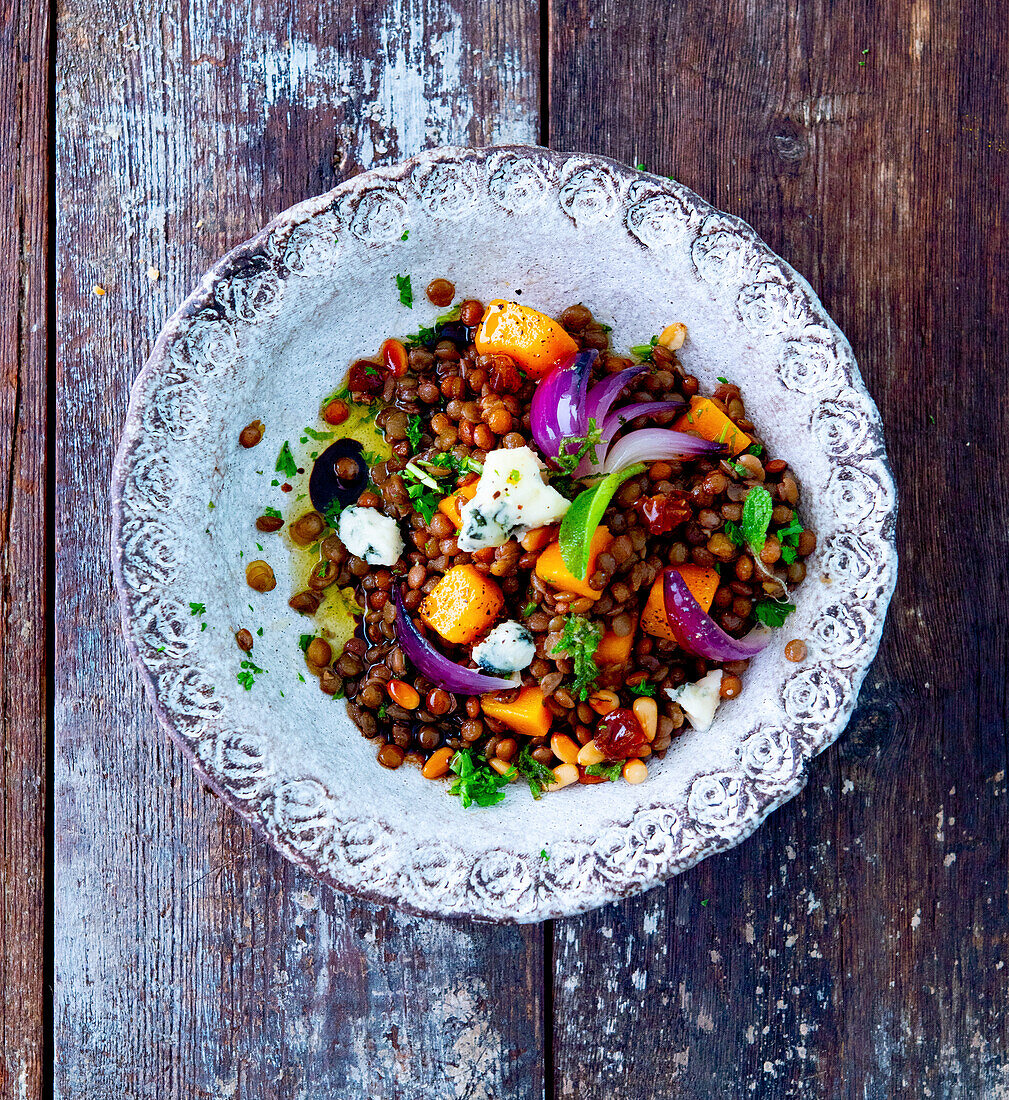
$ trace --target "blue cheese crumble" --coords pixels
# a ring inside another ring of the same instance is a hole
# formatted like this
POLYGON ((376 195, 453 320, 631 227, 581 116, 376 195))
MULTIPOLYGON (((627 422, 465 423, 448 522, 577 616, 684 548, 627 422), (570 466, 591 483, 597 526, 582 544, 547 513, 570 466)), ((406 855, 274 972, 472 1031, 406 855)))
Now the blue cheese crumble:
POLYGON ((530 665, 535 655, 535 645, 530 631, 523 625, 510 619, 495 626, 483 641, 473 648, 472 657, 479 667, 490 673, 503 675, 523 670, 530 665))
POLYGON ((571 502, 543 481, 541 464, 532 450, 525 446, 512 449, 497 449, 487 453, 475 496, 460 509, 462 525, 458 538, 459 549, 470 553, 481 549, 501 546, 514 536, 520 537, 532 529, 559 522, 570 507, 571 502))
POLYGON ((373 508, 350 506, 343 510, 338 521, 338 535, 350 553, 373 565, 393 566, 404 551, 405 545, 398 526, 394 520, 373 508))
POLYGON ((683 685, 675 689, 667 688, 666 693, 672 701, 678 702, 694 729, 700 731, 706 730, 711 726, 715 712, 720 702, 720 689, 723 671, 717 669, 712 671, 695 683, 683 685))

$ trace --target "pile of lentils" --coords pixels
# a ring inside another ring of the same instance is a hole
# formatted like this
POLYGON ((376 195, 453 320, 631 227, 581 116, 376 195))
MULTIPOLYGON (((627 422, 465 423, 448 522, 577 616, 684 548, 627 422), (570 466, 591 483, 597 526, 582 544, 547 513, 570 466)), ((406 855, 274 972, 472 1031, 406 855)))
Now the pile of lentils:
MULTIPOLYGON (((436 510, 427 521, 413 506, 406 463, 447 453, 480 463, 492 448, 536 447, 530 429, 530 405, 535 385, 507 355, 479 355, 471 339, 485 309, 481 301, 466 299, 459 308, 458 320, 439 324, 424 343, 386 340, 376 358, 355 361, 346 378, 352 401, 372 406, 393 456, 370 469, 372 487, 359 496, 358 506, 377 508, 399 521, 408 545, 393 568, 375 567, 349 553, 318 512, 308 512, 290 524, 290 537, 304 548, 319 541, 320 557, 305 591, 294 594, 290 606, 310 616, 318 610, 330 585, 352 586, 364 612, 355 635, 338 654, 323 637, 314 637, 304 654, 324 693, 346 695, 349 714, 364 736, 376 742, 378 761, 388 769, 414 763, 432 778, 446 773, 451 750, 468 748, 487 759, 508 762, 529 742, 532 756, 548 768, 559 764, 547 738, 524 738, 481 711, 480 697, 455 695, 416 673, 395 641, 393 585, 401 585, 407 610, 414 612, 450 566, 466 563, 495 578, 506 600, 499 618, 523 622, 535 637, 536 657, 522 675, 523 684, 539 684, 553 718, 550 735, 566 734, 582 745, 593 738, 601 715, 634 705, 633 685, 653 684, 658 713, 651 753, 661 757, 685 722, 684 713, 665 692, 722 667, 721 698, 738 696, 748 661, 709 662, 685 653, 674 644, 638 630, 629 663, 602 667, 586 701, 571 695, 572 659, 555 654, 568 616, 579 615, 622 637, 635 630, 652 583, 668 565, 718 566, 721 578, 710 613, 727 634, 740 638, 755 626, 754 603, 767 595, 779 599, 802 581, 817 538, 807 529, 799 537, 793 562, 785 565, 774 529, 791 524, 799 498, 798 481, 785 461, 745 452, 731 461, 714 457, 652 462, 647 472, 622 484, 602 520, 615 538, 609 550, 599 556, 589 584, 604 594, 596 601, 552 589, 532 572, 547 539, 538 534, 470 554, 459 550, 453 520, 436 510), (757 557, 726 534, 726 522, 739 524, 746 493, 757 483, 769 490, 774 503, 771 532, 757 557), (419 415, 422 435, 416 448, 408 440, 408 425, 419 415)), ((699 392, 698 379, 683 370, 674 351, 660 345, 650 349, 653 368, 625 390, 625 403, 688 399, 699 392)), ((599 351, 592 381, 632 366, 635 361, 611 350, 608 331, 583 304, 566 308, 557 319, 581 348, 599 351)), ((723 382, 710 396, 737 426, 759 443, 738 386, 723 382)), ((439 308, 451 304, 456 288, 444 279, 428 286, 428 299, 439 308)), ((323 408, 323 420, 336 426, 348 418, 347 403, 337 397, 323 408)), ((435 641, 453 661, 473 667, 468 648, 435 641)), ((674 413, 629 422, 626 430, 672 424, 674 413)), ((465 480, 446 468, 441 478, 446 496, 465 480)), ((278 530, 283 521, 265 515, 256 522, 260 531, 278 530)), ((799 640, 789 643, 789 658, 802 661, 806 646, 799 640)), ((580 783, 605 782, 580 768, 580 783)), ((566 494, 573 497, 584 486, 573 484, 566 494)))

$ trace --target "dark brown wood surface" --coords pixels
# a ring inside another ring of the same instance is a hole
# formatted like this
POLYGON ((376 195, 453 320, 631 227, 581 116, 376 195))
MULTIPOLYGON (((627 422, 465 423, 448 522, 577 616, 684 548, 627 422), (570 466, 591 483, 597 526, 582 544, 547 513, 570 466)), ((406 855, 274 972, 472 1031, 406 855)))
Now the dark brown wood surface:
POLYGON ((0 353, 3 373, 0 388, 0 579, 2 583, 2 616, 0 620, 0 878, 0 1097, 39 1097, 44 1075, 45 982, 48 965, 45 933, 46 681, 46 615, 49 515, 46 490, 47 280, 49 196, 48 131, 48 10, 38 0, 16 0, 0 11, 0 271, 0 353))
MULTIPOLYGON (((1009 508, 998 488, 1009 448, 1005 354, 1008 13, 997 2, 730 0, 342 0, 137 5, 80 0, 61 7, 57 27, 57 254, 49 301, 58 307, 57 558, 53 764, 54 1085, 59 1098, 508 1098, 984 1098, 1009 1096, 1005 634, 1009 508), (597 151, 677 177, 721 208, 740 214, 811 282, 852 342, 882 414, 901 495, 901 577, 884 643, 847 734, 813 766, 808 788, 744 844, 643 897, 576 919, 521 930, 463 926, 404 916, 339 896, 291 868, 201 787, 156 725, 120 637, 108 558, 107 482, 130 384, 164 320, 214 258, 287 206, 359 170, 435 144, 538 140, 558 148, 597 151)), ((42 669, 43 541, 45 156, 45 15, 27 8, 4 14, 3 83, 5 193, 22 197, 0 215, 7 271, 20 273, 1 320, 8 383, 0 413, 7 449, 4 647, 4 1032, 3 1095, 41 1096, 39 1020, 43 955, 38 904, 44 763, 41 694, 8 686, 12 669, 42 669)))

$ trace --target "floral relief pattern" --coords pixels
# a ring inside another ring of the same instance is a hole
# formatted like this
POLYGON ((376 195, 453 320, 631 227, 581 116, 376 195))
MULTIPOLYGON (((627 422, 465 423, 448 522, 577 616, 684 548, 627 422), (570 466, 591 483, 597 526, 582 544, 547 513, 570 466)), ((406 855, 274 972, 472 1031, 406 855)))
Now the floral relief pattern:
POLYGON ((127 640, 144 673, 158 713, 220 793, 295 861, 341 888, 424 912, 527 921, 564 915, 643 889, 744 837, 769 811, 803 787, 807 761, 834 740, 848 719, 876 645, 895 574, 893 530, 896 496, 885 458, 879 416, 865 392, 849 348, 801 278, 769 252, 747 225, 715 210, 684 188, 598 158, 507 147, 482 151, 435 151, 398 167, 355 178, 329 195, 301 204, 219 264, 168 325, 136 385, 116 465, 113 559, 127 640), (820 525, 816 567, 823 587, 811 590, 804 629, 810 657, 776 688, 776 716, 741 734, 730 758, 717 768, 691 777, 666 801, 617 812, 608 827, 552 841, 548 854, 476 849, 453 835, 420 842, 341 790, 338 798, 318 776, 289 773, 270 751, 268 739, 233 707, 234 684, 214 683, 215 644, 178 592, 194 536, 207 525, 206 484, 196 482, 186 453, 214 454, 227 416, 218 396, 242 368, 241 350, 260 327, 284 312, 287 281, 328 276, 339 251, 393 243, 418 218, 458 221, 482 204, 511 216, 538 211, 594 233, 615 225, 635 247, 688 255, 694 278, 753 334, 774 345, 778 382, 811 446, 828 458, 822 485, 812 487, 829 502, 834 527, 820 525))

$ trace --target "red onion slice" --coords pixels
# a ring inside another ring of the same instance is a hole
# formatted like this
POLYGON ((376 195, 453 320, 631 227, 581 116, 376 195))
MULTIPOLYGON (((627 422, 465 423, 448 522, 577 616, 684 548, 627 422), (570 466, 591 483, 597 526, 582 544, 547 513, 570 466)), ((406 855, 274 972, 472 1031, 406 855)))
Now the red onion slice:
POLYGON ((603 472, 608 474, 639 462, 650 463, 663 460, 673 460, 717 453, 724 449, 723 445, 671 429, 661 428, 648 428, 630 433, 611 447, 603 466, 603 472))
POLYGON ((473 695, 509 689, 519 686, 519 680, 491 677, 459 665, 435 650, 417 629, 403 602, 398 585, 393 587, 397 614, 395 624, 397 638, 405 656, 415 667, 418 672, 445 690, 473 695))
POLYGON ((586 403, 586 419, 595 418, 598 427, 602 425, 613 404, 625 387, 635 378, 648 370, 647 365, 639 364, 608 376, 597 383, 588 391, 586 403))
POLYGON ((679 646, 691 654, 713 661, 742 660, 754 657, 768 645, 771 637, 770 631, 757 627, 741 639, 731 638, 702 608, 690 591, 678 570, 670 568, 663 572, 663 585, 664 603, 667 621, 679 646))
POLYGON ((542 455, 556 460, 565 441, 585 437, 587 426, 586 405, 589 375, 599 352, 591 350, 579 353, 566 362, 558 365, 537 384, 531 403, 530 420, 534 440, 542 455))

